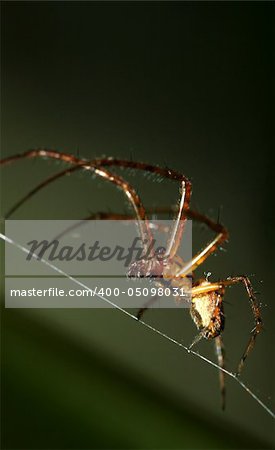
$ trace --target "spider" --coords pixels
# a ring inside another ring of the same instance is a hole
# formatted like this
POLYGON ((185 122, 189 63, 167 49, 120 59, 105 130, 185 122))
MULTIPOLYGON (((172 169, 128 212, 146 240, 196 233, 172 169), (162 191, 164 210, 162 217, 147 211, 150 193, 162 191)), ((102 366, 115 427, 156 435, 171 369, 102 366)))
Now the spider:
MULTIPOLYGON (((10 217, 22 204, 40 190, 61 177, 82 169, 90 171, 121 189, 133 208, 139 231, 145 250, 149 249, 153 239, 151 227, 145 209, 139 196, 130 183, 110 170, 111 167, 130 168, 160 175, 161 177, 176 181, 180 184, 180 198, 177 208, 159 208, 158 213, 174 210, 175 218, 167 243, 166 251, 161 266, 156 254, 152 255, 150 269, 147 261, 141 261, 132 265, 129 270, 129 275, 136 276, 142 270, 150 276, 150 271, 157 268, 163 283, 178 287, 184 286, 187 277, 192 273, 192 284, 190 314, 199 332, 190 347, 198 343, 200 339, 214 340, 219 367, 225 368, 222 335, 224 328, 223 299, 227 287, 237 284, 242 283, 249 298, 255 324, 247 345, 240 359, 237 370, 236 375, 240 375, 247 357, 254 347, 255 341, 262 328, 261 312, 250 281, 246 275, 236 276, 214 282, 209 282, 208 277, 196 280, 194 274, 195 270, 228 239, 228 233, 225 227, 203 215, 190 209, 191 184, 187 177, 176 171, 144 163, 118 159, 111 157, 97 158, 91 161, 68 154, 48 149, 35 149, 0 160, 0 165, 7 165, 23 159, 44 158, 59 160, 69 164, 70 166, 43 181, 15 204, 7 213, 6 218, 10 217), (184 228, 185 222, 187 218, 203 223, 216 234, 212 240, 188 262, 184 262, 177 254, 184 228)), ((103 219, 129 219, 131 216, 107 213, 98 213, 92 218, 103 219)), ((219 374, 222 404, 222 408, 225 409, 225 374, 221 369, 219 374)), ((140 319, 146 310, 156 300, 154 296, 143 308, 138 311, 137 318, 140 319)))

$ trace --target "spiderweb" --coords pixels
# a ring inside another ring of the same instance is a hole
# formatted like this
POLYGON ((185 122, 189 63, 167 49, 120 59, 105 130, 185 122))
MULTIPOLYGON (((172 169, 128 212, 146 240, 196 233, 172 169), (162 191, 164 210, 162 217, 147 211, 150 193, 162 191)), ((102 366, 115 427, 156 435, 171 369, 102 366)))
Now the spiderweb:
MULTIPOLYGON (((232 372, 219 366, 211 360, 186 346, 182 343, 142 320, 139 321, 137 317, 105 297, 94 291, 79 280, 68 274, 59 268, 42 258, 40 258, 33 252, 33 257, 49 267, 60 275, 65 277, 79 286, 90 291, 104 302, 107 303, 119 311, 126 316, 138 322, 141 326, 145 327, 158 335, 162 338, 167 340, 193 356, 206 362, 206 363, 223 372, 230 377, 244 389, 274 420, 275 418, 275 414, 243 381, 232 372)), ((28 254, 30 250, 0 232, 0 238, 7 243, 19 249, 24 253, 28 254)))

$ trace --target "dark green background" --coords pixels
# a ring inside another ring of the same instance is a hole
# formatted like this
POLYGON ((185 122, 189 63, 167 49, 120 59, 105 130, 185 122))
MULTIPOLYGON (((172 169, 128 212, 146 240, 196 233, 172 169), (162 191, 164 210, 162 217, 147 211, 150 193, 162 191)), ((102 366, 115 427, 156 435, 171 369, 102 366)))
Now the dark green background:
MULTIPOLYGON (((272 263, 273 219, 272 203, 272 123, 273 41, 273 4, 266 2, 172 3, 2 2, 2 157, 37 147, 48 147, 90 158, 104 154, 170 166, 186 174, 193 182, 193 207, 215 218, 222 205, 222 220, 230 230, 230 241, 225 252, 209 258, 200 271, 212 271, 212 280, 236 274, 255 274, 251 281, 261 297, 265 328, 243 372, 243 379, 270 407, 274 406, 274 299, 272 263)), ((274 421, 236 382, 227 379, 227 410, 221 412, 217 370, 184 352, 116 311, 92 310, 2 310, 2 448, 60 448, 271 448, 274 440, 274 421)), ((126 204, 121 192, 84 174, 76 174, 48 187, 17 212, 12 218, 76 218, 85 216, 90 211, 125 211, 126 204)), ((234 370, 246 343, 253 321, 247 298, 241 286, 228 290, 225 300, 226 322, 225 339, 228 369, 234 370)), ((2 169, 2 217, 20 196, 48 175, 64 167, 47 161, 25 161, 2 169)), ((145 320, 189 345, 196 332, 187 311, 149 311, 145 320)), ((163 206, 176 203, 179 188, 173 183, 157 183, 134 174, 128 178, 138 190, 147 206, 163 206)), ((215 360, 212 342, 201 342, 199 351, 215 360)), ((194 245, 209 239, 207 233, 195 226, 194 245)))

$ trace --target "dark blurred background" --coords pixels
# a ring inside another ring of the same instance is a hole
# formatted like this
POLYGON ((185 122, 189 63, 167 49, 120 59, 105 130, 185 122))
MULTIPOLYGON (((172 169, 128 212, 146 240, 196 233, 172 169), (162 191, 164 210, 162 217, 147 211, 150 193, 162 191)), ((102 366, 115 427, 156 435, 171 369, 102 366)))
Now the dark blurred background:
MULTIPOLYGON (((102 154, 168 166, 186 174, 193 183, 192 207, 216 219, 220 209, 222 221, 230 230, 230 240, 225 252, 210 257, 198 273, 211 271, 213 280, 237 274, 253 275, 252 281, 261 301, 265 328, 245 366, 242 378, 269 407, 274 408, 274 327, 272 192, 273 185, 272 120, 273 106, 274 2, 147 2, 24 2, 2 2, 2 157, 39 147, 52 148, 91 159, 102 154)), ((233 379, 227 379, 227 405, 225 413, 221 411, 217 370, 114 310, 6 310, 2 307, 2 448, 30 449, 161 448, 271 448, 274 443, 274 421, 233 379)), ((72 219, 85 217, 90 211, 126 211, 125 198, 114 188, 83 173, 61 179, 37 195, 14 214, 13 219, 72 219)), ((227 367, 234 372, 253 325, 252 314, 242 286, 228 290, 225 300, 226 324, 224 335, 227 367)), ((19 162, 1 170, 1 217, 26 192, 47 176, 63 168, 58 162, 36 160, 19 162)), ((188 345, 193 339, 196 331, 187 311, 155 310, 145 314, 146 321, 188 345)), ((139 191, 146 206, 164 206, 177 203, 178 186, 171 182, 157 183, 133 172, 128 178, 139 191)), ((212 342, 201 342, 197 350, 216 361, 212 342)), ((208 239, 208 232, 194 226, 194 246, 208 239)))

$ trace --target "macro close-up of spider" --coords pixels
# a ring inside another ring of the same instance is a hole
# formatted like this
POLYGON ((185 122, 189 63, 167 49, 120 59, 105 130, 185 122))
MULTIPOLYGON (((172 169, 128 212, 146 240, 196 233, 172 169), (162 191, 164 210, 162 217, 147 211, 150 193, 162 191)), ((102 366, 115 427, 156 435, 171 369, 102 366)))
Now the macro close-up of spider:
POLYGON ((1 449, 116 450, 274 449, 274 348, 273 253, 271 247, 273 236, 273 154, 274 6, 273 2, 95 1, 1 1, 1 120, 0 191, 1 327, 1 449))
MULTIPOLYGON (((10 218, 13 213, 29 199, 40 190, 60 178, 78 170, 90 171, 121 189, 132 206, 146 253, 151 248, 153 238, 148 218, 141 199, 133 187, 125 180, 108 169, 113 167, 128 168, 154 173, 180 183, 180 196, 174 222, 173 228, 168 239, 166 251, 160 262, 156 254, 153 254, 149 261, 143 260, 133 263, 129 270, 129 275, 135 277, 144 276, 149 278, 156 272, 160 278, 159 285, 168 285, 179 288, 184 287, 186 277, 192 273, 192 285, 190 311, 191 316, 199 331, 190 348, 202 338, 209 340, 214 339, 218 363, 221 368, 225 368, 222 334, 224 327, 223 299, 226 288, 238 283, 242 283, 250 302, 255 324, 247 345, 238 365, 236 376, 240 375, 246 359, 253 348, 257 335, 261 332, 262 322, 259 303, 256 298, 250 281, 247 276, 242 275, 211 282, 207 279, 196 279, 194 275, 196 268, 202 264, 224 241, 228 240, 228 232, 224 226, 197 212, 191 210, 189 206, 191 197, 191 183, 185 176, 173 170, 144 163, 117 159, 112 157, 102 158, 97 158, 91 161, 79 158, 69 154, 47 149, 36 149, 0 160, 0 166, 11 164, 19 160, 35 158, 54 159, 67 163, 71 166, 44 180, 16 203, 6 215, 6 219, 10 218), (215 238, 187 262, 182 261, 177 255, 183 232, 184 224, 187 218, 195 220, 203 223, 216 233, 215 238)), ((98 213, 94 217, 106 220, 128 219, 132 216, 123 216, 112 213, 98 213)), ((220 371, 220 384, 222 399, 222 407, 225 408, 225 391, 224 372, 220 371)), ((148 300, 146 307, 139 310, 137 316, 139 320, 151 303, 158 298, 148 300)))

